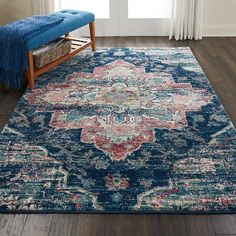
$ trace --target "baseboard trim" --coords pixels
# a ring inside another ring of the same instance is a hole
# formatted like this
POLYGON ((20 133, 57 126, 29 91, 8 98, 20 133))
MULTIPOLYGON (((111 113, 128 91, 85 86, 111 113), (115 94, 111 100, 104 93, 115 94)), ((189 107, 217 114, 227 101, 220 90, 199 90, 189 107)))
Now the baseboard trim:
POLYGON ((205 25, 203 28, 203 35, 206 37, 211 37, 209 36, 215 37, 220 36, 218 37, 236 36, 236 25, 205 25))

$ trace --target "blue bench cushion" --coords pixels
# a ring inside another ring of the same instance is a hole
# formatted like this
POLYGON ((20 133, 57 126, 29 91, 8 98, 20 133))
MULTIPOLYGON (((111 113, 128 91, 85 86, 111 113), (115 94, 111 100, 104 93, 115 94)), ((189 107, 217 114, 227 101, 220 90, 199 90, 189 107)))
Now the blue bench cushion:
POLYGON ((92 13, 83 11, 73 10, 64 10, 51 14, 60 17, 64 19, 64 21, 63 21, 54 27, 35 37, 28 41, 27 45, 27 49, 30 50, 37 48, 65 34, 75 30, 88 24, 94 21, 96 16, 92 13))

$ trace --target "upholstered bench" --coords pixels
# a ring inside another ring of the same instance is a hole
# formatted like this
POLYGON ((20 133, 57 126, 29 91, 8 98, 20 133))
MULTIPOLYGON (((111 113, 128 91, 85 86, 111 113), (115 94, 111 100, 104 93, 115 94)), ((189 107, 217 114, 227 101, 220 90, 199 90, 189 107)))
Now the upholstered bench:
POLYGON ((95 38, 95 18, 94 14, 87 12, 75 10, 62 10, 51 15, 59 16, 64 19, 61 23, 39 35, 38 35, 27 42, 28 56, 28 60, 29 64, 27 73, 26 74, 26 78, 28 81, 28 86, 33 89, 34 85, 34 79, 41 74, 70 58, 87 47, 91 46, 93 51, 97 50, 96 49, 95 38), (35 69, 34 67, 33 54, 33 50, 56 39, 62 36, 64 36, 65 39, 72 40, 72 49, 70 53, 58 59, 39 69, 35 69), (90 39, 81 39, 69 36, 69 33, 88 24, 90 29, 90 39))

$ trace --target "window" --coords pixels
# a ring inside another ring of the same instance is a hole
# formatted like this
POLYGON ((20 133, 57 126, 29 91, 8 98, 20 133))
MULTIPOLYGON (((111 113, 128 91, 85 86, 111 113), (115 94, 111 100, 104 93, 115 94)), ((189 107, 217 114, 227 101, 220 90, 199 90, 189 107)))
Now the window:
POLYGON ((141 19, 145 18, 147 19, 160 18, 170 18, 171 16, 171 10, 172 0, 128 0, 128 18, 137 18, 141 19))
MULTIPOLYGON (((167 36, 169 33, 170 23, 172 4, 172 0, 55 0, 56 6, 56 10, 67 9, 76 9, 93 12, 96 16, 96 36, 167 36)), ((73 33, 78 36, 89 36, 89 31, 87 26, 82 28, 77 31, 73 33)))
POLYGON ((103 18, 105 19, 110 17, 110 11, 109 0, 59 0, 57 1, 56 2, 56 10, 65 9, 76 9, 93 12, 96 16, 96 18, 103 18))

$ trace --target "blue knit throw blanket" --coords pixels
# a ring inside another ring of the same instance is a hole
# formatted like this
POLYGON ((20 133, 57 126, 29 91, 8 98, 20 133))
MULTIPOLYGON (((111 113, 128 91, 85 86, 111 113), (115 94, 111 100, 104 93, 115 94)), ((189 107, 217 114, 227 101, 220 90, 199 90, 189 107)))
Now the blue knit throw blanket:
POLYGON ((28 66, 27 51, 27 42, 34 37, 60 23, 63 19, 59 17, 53 16, 33 16, 8 24, 4 26, 0 27, 0 82, 10 87, 15 88, 20 88, 23 83, 23 72, 27 70, 28 66))

